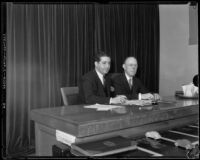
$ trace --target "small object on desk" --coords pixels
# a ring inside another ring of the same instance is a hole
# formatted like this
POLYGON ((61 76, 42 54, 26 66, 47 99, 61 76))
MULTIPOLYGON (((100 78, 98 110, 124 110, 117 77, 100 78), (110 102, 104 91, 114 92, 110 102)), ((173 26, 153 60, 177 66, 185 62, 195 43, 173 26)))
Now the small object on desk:
POLYGON ((158 105, 158 101, 152 101, 152 105, 158 105))
POLYGON ((188 140, 186 139, 178 139, 177 141, 176 139, 175 146, 179 146, 184 148, 187 149, 192 149, 193 147, 192 143, 188 140))
POLYGON ((145 133, 145 136, 149 138, 158 139, 162 138, 161 137, 161 135, 156 131, 149 131, 145 133))

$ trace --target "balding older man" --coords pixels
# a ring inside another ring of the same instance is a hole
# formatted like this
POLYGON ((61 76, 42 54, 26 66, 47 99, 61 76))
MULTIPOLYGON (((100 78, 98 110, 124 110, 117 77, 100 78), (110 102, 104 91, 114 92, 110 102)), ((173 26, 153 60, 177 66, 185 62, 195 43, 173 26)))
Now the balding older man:
POLYGON ((118 95, 125 95, 129 100, 134 99, 152 99, 156 100, 160 99, 160 96, 157 94, 153 94, 149 93, 148 89, 145 88, 145 87, 139 79, 135 77, 135 75, 137 71, 138 65, 137 61, 135 57, 127 57, 125 60, 123 65, 124 73, 121 74, 116 76, 113 80, 113 85, 115 89, 115 94, 118 95))

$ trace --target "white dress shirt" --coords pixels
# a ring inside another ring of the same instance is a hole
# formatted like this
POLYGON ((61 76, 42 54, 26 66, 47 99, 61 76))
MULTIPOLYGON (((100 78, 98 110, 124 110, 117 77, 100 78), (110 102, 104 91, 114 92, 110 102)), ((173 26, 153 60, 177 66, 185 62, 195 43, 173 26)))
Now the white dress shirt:
MULTIPOLYGON (((133 82, 132 79, 132 77, 131 77, 125 73, 126 78, 129 84, 129 80, 130 78, 132 83, 133 82)), ((141 93, 138 94, 138 99, 141 100, 141 93)), ((131 84, 132 86, 134 85, 132 84, 131 84)))
MULTIPOLYGON (((104 81, 103 78, 104 80, 104 75, 99 72, 99 71, 95 69, 96 72, 103 85, 104 85, 104 81)), ((111 104, 111 102, 112 96, 109 101, 109 104, 111 104)))
POLYGON ((103 85, 104 85, 104 79, 103 74, 102 74, 97 70, 95 69, 96 72, 103 85))
POLYGON ((131 85, 133 85, 132 82, 132 77, 131 77, 125 73, 126 78, 129 84, 130 78, 131 80, 131 85))

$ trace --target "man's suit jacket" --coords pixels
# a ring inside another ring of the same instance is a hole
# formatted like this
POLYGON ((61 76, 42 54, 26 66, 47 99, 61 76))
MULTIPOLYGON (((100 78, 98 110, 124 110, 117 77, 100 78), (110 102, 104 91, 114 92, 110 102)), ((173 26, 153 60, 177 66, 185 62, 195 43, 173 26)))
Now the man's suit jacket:
POLYGON ((103 85, 95 70, 93 70, 89 72, 82 77, 79 87, 79 93, 83 103, 89 104, 93 104, 97 103, 102 104, 109 104, 110 98, 110 84, 111 82, 109 77, 107 75, 105 78, 105 84, 103 85))
POLYGON ((125 95, 129 100, 132 99, 138 99, 138 94, 141 93, 148 93, 148 90, 147 90, 139 79, 135 77, 132 78, 133 82, 132 80, 132 89, 130 89, 127 79, 125 75, 125 73, 121 73, 123 74, 119 74, 115 76, 112 80, 112 84, 115 90, 115 95, 125 95))

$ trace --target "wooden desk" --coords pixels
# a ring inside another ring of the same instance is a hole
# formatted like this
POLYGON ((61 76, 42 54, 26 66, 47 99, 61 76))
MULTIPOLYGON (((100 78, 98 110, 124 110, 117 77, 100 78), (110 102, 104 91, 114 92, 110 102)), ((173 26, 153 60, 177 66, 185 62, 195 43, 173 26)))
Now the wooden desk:
POLYGON ((83 105, 65 106, 58 107, 54 108, 50 108, 36 109, 31 111, 31 119, 35 121, 35 135, 36 151, 36 155, 43 156, 52 156, 52 145, 56 143, 56 139, 55 134, 56 129, 73 135, 77 137, 77 141, 89 141, 120 135, 134 137, 141 135, 150 130, 158 130, 156 131, 165 130, 177 126, 185 125, 189 123, 195 122, 198 118, 199 108, 199 104, 198 100, 184 99, 178 99, 175 97, 165 97, 164 100, 173 100, 176 102, 171 104, 167 103, 161 103, 157 105, 153 106, 151 110, 140 110, 138 106, 125 106, 121 109, 114 109, 110 111, 97 111, 93 109, 84 108, 83 105))

